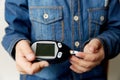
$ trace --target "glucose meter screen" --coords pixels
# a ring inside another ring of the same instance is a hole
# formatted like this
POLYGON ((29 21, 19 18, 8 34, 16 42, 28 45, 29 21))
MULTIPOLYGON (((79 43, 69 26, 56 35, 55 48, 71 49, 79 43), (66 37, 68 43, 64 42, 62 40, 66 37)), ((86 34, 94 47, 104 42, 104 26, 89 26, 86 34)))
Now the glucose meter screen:
POLYGON ((37 43, 36 48, 36 56, 48 56, 53 57, 55 54, 55 44, 49 44, 41 43, 37 43))

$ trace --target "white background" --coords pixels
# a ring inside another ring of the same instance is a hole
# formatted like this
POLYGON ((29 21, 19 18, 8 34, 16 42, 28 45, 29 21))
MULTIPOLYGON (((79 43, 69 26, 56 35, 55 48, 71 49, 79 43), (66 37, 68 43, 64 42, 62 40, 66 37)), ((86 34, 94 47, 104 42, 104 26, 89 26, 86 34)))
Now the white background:
MULTIPOLYGON (((16 71, 15 63, 9 55, 3 48, 1 44, 0 42, 0 79, 1 80, 19 80, 19 74, 17 70, 16 71)), ((108 80, 120 80, 120 55, 115 58, 111 60, 110 59, 109 69, 108 80)), ((2 38, 4 34, 4 30, 7 25, 7 24, 4 19, 4 0, 0 0, 0 41, 1 43, 2 38)))

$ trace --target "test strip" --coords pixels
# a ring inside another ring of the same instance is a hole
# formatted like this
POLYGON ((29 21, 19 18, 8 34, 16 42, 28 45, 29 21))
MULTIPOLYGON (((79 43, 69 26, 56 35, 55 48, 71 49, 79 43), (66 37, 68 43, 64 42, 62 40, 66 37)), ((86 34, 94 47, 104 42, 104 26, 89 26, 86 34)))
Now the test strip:
POLYGON ((79 52, 80 51, 70 50, 70 54, 73 55, 79 52))

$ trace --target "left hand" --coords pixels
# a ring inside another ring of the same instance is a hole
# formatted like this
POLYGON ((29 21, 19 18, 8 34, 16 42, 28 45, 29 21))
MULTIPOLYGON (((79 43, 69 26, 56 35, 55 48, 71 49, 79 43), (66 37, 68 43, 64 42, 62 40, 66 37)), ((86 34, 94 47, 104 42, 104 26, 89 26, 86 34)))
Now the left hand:
POLYGON ((101 62, 104 58, 105 57, 104 52, 103 46, 99 40, 97 39, 93 39, 87 44, 86 45, 84 48, 84 51, 82 52, 77 53, 76 55, 71 57, 70 59, 70 63, 71 63, 70 69, 77 73, 82 73, 90 71, 92 69, 101 63, 101 62))

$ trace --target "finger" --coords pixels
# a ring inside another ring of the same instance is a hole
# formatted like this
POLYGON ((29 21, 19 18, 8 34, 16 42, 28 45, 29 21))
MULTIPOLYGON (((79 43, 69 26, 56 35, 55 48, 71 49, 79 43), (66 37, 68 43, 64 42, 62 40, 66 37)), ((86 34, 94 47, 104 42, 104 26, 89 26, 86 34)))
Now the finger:
POLYGON ((17 70, 22 74, 33 74, 38 72, 45 67, 47 67, 49 65, 46 61, 42 61, 40 62, 34 63, 30 66, 26 66, 24 69, 22 64, 22 66, 17 64, 16 65, 17 70))
POLYGON ((42 61, 34 63, 33 63, 31 67, 31 68, 33 71, 31 72, 35 73, 39 72, 41 70, 45 67, 48 67, 49 65, 50 64, 46 61, 42 61))
POLYGON ((99 60, 100 58, 99 54, 93 54, 80 52, 76 54, 76 56, 87 61, 89 61, 94 62, 99 60))
POLYGON ((82 73, 90 71, 92 69, 83 68, 85 67, 71 65, 70 68, 71 70, 77 73, 82 73))
POLYGON ((75 54, 75 56, 82 59, 83 58, 85 58, 85 52, 79 52, 75 54))
POLYGON ((79 66, 73 62, 71 62, 72 66, 71 64, 70 69, 74 71, 74 72, 81 73, 87 72, 91 70, 96 66, 100 64, 98 63, 100 62, 92 63, 92 65, 88 65, 87 63, 87 66, 79 66))
POLYGON ((78 73, 88 72, 89 71, 95 67, 96 66, 100 64, 100 62, 98 61, 94 62, 88 61, 82 60, 84 59, 75 58, 75 56, 74 55, 70 61, 71 65, 72 64, 70 67, 70 69, 78 73))
POLYGON ((41 62, 43 61, 39 62, 33 63, 27 59, 25 59, 27 58, 22 55, 23 54, 17 53, 20 54, 20 57, 18 54, 16 60, 17 65, 18 63, 19 65, 23 70, 22 73, 23 71, 29 74, 33 74, 39 71, 44 67, 48 66, 48 63, 46 62, 41 62))
POLYGON ((80 60, 83 60, 74 56, 73 55, 70 59, 70 62, 73 62, 78 65, 80 64, 80 60))
POLYGON ((96 64, 96 62, 93 62, 82 59, 76 58, 78 57, 73 56, 70 60, 70 62, 72 62, 78 65, 79 66, 81 66, 88 69, 92 69, 96 64))
POLYGON ((82 71, 78 70, 72 65, 70 67, 71 70, 77 73, 84 73, 82 71))
POLYGON ((90 68, 86 68, 82 66, 81 67, 78 63, 77 65, 76 62, 71 61, 72 66, 71 64, 70 69, 78 73, 81 73, 86 72, 90 70, 90 68))
POLYGON ((20 65, 23 70, 24 71, 29 74, 33 74, 39 71, 43 68, 49 65, 48 62, 44 61, 33 63, 29 61, 24 57, 18 57, 17 60, 18 65, 19 63, 19 67, 20 65))

